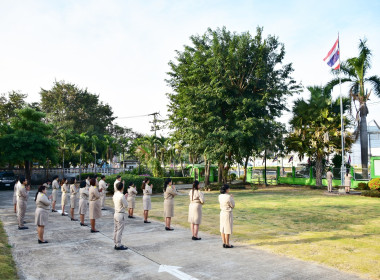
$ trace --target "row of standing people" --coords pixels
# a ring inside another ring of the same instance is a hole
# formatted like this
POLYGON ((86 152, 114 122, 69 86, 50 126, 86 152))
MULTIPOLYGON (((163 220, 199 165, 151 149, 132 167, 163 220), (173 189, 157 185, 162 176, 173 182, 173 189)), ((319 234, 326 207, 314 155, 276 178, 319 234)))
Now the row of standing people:
MULTIPOLYGON (((95 222, 101 216, 102 205, 101 194, 107 187, 104 175, 99 182, 95 178, 91 179, 88 178, 80 183, 80 195, 79 204, 80 226, 87 226, 84 222, 84 217, 89 207, 89 215, 91 226, 91 233, 96 233, 95 222)), ((124 182, 120 182, 122 177, 118 176, 114 184, 115 195, 113 199, 115 207, 114 221, 115 225, 114 234, 115 249, 122 249, 125 247, 120 244, 121 237, 125 222, 124 217, 124 209, 128 209, 128 218, 134 218, 133 213, 137 191, 134 185, 130 183, 126 195, 122 197, 125 198, 125 204, 120 194, 124 189, 124 182)), ((47 184, 40 186, 35 198, 36 206, 35 222, 38 227, 38 243, 48 243, 43 239, 44 227, 47 224, 49 207, 52 205, 52 212, 56 212, 55 205, 57 198, 58 176, 53 179, 53 190, 51 196, 47 196, 47 184)), ((220 210, 220 230, 224 248, 232 248, 233 246, 229 244, 229 237, 232 233, 232 227, 233 221, 232 210, 235 205, 232 195, 229 194, 229 189, 228 185, 224 185, 219 196, 220 210)), ((192 240, 200 240, 198 233, 202 218, 202 206, 204 203, 204 195, 199 188, 199 181, 194 181, 192 190, 189 193, 190 200, 188 220, 191 226, 192 236, 192 240)), ((165 230, 170 231, 174 230, 171 226, 171 219, 174 215, 174 198, 178 193, 171 179, 166 179, 164 187, 164 206, 165 230)), ((21 203, 17 203, 18 215, 19 229, 28 229, 22 225, 25 214, 27 197, 30 188, 27 184, 27 180, 23 179, 17 185, 17 196, 21 203)), ((68 198, 68 194, 70 188, 70 197, 71 221, 77 221, 74 217, 74 210, 76 207, 76 195, 78 191, 75 181, 72 181, 69 189, 67 180, 64 180, 61 185, 62 195, 62 215, 66 215, 64 211, 68 198)), ((148 220, 148 213, 151 208, 151 198, 153 185, 149 185, 149 179, 145 178, 142 185, 143 195, 144 223, 150 223, 148 220)))

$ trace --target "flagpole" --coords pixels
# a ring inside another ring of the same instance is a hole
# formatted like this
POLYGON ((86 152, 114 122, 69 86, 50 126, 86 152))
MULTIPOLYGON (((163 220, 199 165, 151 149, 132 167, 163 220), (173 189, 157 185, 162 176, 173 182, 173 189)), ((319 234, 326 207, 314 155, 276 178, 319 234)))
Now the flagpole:
POLYGON ((338 31, 338 35, 339 53, 339 75, 340 95, 340 104, 341 124, 341 140, 342 152, 341 154, 342 158, 341 169, 341 185, 344 186, 345 182, 344 183, 345 173, 345 167, 344 148, 344 130, 343 111, 342 95, 341 82, 341 63, 340 56, 341 58, 340 44, 339 33, 338 31))

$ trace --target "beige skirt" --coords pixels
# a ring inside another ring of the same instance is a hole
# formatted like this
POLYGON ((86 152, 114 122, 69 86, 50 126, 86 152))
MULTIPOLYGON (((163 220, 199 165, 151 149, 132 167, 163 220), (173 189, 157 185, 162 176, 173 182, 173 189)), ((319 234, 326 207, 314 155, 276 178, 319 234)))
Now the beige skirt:
POLYGON ((36 208, 35 215, 35 224, 39 226, 46 226, 48 222, 48 218, 49 214, 48 215, 48 210, 46 210, 42 208, 36 208))
POLYGON ((226 234, 232 234, 233 222, 233 216, 232 212, 228 211, 221 211, 220 214, 220 232, 226 234))
POLYGON ((76 197, 74 196, 70 196, 70 208, 74 208, 75 209, 77 205, 76 197))
POLYGON ((164 202, 164 217, 174 217, 174 200, 172 199, 165 199, 164 202))
POLYGON ((128 196, 127 200, 128 204, 128 208, 133 208, 134 210, 135 206, 135 197, 130 197, 128 196))
POLYGON ((189 207, 189 211, 188 222, 192 224, 201 224, 202 216, 202 204, 198 203, 190 203, 189 207))
POLYGON ((61 201, 61 205, 67 205, 69 200, 69 195, 70 194, 62 193, 61 201))
POLYGON ((101 209, 101 202, 99 198, 98 200, 92 201, 89 202, 89 219, 97 219, 101 217, 102 216, 101 209))
POLYGON ((13 198, 13 204, 17 204, 17 197, 16 193, 14 193, 13 198))
POLYGON ((79 214, 84 215, 86 214, 88 207, 88 200, 82 199, 80 199, 79 202, 79 214))
POLYGON ((57 201, 57 200, 58 194, 57 196, 57 191, 58 190, 54 189, 52 191, 52 201, 57 201))
POLYGON ((152 206, 151 208, 151 199, 150 195, 144 195, 143 198, 143 209, 146 210, 151 210, 152 206))

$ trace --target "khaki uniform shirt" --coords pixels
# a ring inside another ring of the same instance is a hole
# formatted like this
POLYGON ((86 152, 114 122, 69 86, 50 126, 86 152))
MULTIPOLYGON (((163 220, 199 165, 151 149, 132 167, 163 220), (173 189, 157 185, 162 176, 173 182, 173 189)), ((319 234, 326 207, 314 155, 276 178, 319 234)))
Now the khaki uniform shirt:
POLYGON ((125 208, 128 208, 128 204, 127 200, 126 200, 124 195, 119 191, 118 191, 114 193, 113 200, 115 209, 115 213, 125 213, 125 208))
POLYGON ((58 182, 58 180, 54 180, 52 184, 52 189, 55 190, 53 189, 57 190, 61 187, 60 186, 58 182))
POLYGON ((43 193, 39 193, 37 197, 36 203, 36 207, 39 208, 46 209, 44 210, 49 210, 50 208, 51 201, 48 199, 47 195, 43 193))
POLYGON ((100 195, 98 187, 94 186, 91 186, 89 190, 89 200, 91 201, 95 201, 100 199, 100 195))

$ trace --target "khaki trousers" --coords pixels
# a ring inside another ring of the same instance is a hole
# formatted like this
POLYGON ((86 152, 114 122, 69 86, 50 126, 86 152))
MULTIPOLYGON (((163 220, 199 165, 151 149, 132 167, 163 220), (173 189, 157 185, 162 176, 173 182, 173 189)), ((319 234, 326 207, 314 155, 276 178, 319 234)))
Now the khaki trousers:
POLYGON ((114 242, 117 247, 121 246, 122 233, 123 233, 125 223, 124 218, 124 213, 115 213, 114 216, 114 242))
POLYGON ((18 199, 17 207, 17 211, 18 225, 19 227, 23 227, 24 225, 24 221, 27 205, 27 201, 21 200, 23 199, 18 199))
POLYGON ((103 210, 104 207, 106 195, 105 194, 101 194, 100 198, 101 202, 101 207, 103 210))
POLYGON ((328 191, 332 191, 332 180, 327 180, 328 184, 328 191))

